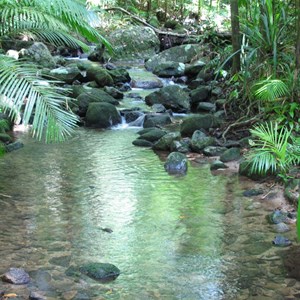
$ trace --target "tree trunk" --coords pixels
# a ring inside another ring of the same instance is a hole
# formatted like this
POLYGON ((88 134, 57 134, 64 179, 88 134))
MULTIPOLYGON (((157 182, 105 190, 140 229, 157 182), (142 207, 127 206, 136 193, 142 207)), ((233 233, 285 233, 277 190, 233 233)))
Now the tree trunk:
POLYGON ((300 63, 300 0, 295 0, 296 4, 296 25, 297 35, 296 39, 295 58, 295 63, 294 82, 294 90, 298 95, 297 94, 294 96, 299 96, 299 89, 298 91, 297 88, 297 84, 299 81, 300 63))
POLYGON ((296 53, 295 51, 296 59, 296 69, 299 73, 300 67, 300 0, 296 0, 296 8, 297 24, 296 26, 297 28, 296 48, 296 53))
POLYGON ((232 37, 232 44, 233 50, 234 56, 233 54, 232 69, 232 76, 240 71, 240 49, 241 45, 240 36, 239 15, 238 6, 238 0, 231 0, 230 3, 231 17, 232 37))

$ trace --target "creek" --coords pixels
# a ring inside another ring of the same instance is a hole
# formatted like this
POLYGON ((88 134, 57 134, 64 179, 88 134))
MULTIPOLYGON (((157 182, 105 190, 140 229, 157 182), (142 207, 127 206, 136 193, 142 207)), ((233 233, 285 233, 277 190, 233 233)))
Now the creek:
MULTIPOLYGON (((23 299, 28 299, 29 290, 43 292, 48 299, 122 299, 127 300, 168 299, 283 299, 294 289, 300 289, 300 283, 287 278, 280 254, 281 249, 271 245, 275 234, 265 217, 271 211, 266 200, 245 198, 241 194, 250 182, 234 174, 212 175, 208 164, 200 160, 191 160, 186 176, 170 176, 164 170, 164 159, 151 150, 133 146, 132 142, 141 128, 121 127, 105 130, 78 129, 74 137, 65 143, 45 145, 31 139, 27 133, 15 132, 26 147, 0 158, 0 252, 1 256, 0 273, 4 272, 10 267, 21 267, 28 271, 32 279, 28 286, 12 286, 0 281, 0 290, 14 291, 23 299), (77 266, 87 262, 106 262, 115 264, 122 272, 114 282, 98 283, 87 277, 75 278, 64 274, 70 266, 77 266), (110 228, 113 232, 104 232, 102 228, 110 228)), ((286 235, 295 242, 294 230, 286 235)))

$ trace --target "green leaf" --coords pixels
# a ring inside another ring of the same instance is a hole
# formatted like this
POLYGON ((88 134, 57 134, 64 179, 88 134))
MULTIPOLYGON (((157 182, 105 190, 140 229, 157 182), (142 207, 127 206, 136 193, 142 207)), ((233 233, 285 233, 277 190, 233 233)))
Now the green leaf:
POLYGON ((37 76, 37 69, 34 65, 15 60, 4 55, 0 55, 0 105, 14 118, 16 118, 24 105, 23 120, 23 124, 29 124, 29 120, 33 116, 32 128, 33 136, 40 140, 44 137, 47 142, 52 141, 61 141, 72 134, 77 122, 77 116, 67 110, 67 103, 72 100, 66 96, 66 90, 54 85, 59 82, 51 80, 46 80, 37 76))

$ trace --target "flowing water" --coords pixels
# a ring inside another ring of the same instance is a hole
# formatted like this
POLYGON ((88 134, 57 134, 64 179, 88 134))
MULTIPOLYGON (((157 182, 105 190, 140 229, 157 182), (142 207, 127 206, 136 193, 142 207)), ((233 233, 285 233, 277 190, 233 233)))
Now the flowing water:
MULTIPOLYGON (((28 286, 14 286, 0 282, 0 290, 17 293, 21 299, 28 299, 29 291, 40 291, 49 299, 121 299, 128 300, 167 299, 203 300, 212 299, 284 299, 300 287, 299 283, 287 278, 279 254, 281 250, 271 245, 275 234, 265 217, 269 212, 265 201, 242 197, 245 184, 237 175, 214 175, 210 172, 209 165, 200 161, 190 161, 187 176, 170 176, 164 171, 163 160, 150 149, 135 147, 131 143, 137 136, 137 128, 127 128, 122 130, 93 130, 79 129, 73 139, 62 144, 46 145, 36 142, 23 133, 18 135, 26 147, 0 158, 0 274, 10 267, 23 267, 33 278, 28 286), (79 266, 87 262, 107 262, 116 265, 122 272, 114 282, 99 283, 87 277, 75 278, 64 273, 71 266, 79 266), (111 228, 113 233, 105 232, 102 228, 111 228)), ((295 242, 294 229, 286 235, 295 242)))
MULTIPOLYGON (((28 289, 42 291, 51 299, 230 299, 247 299, 252 295, 264 295, 274 299, 283 299, 281 291, 286 289, 285 273, 280 259, 271 243, 274 233, 270 230, 264 217, 267 213, 261 203, 241 196, 241 184, 237 176, 212 176, 208 164, 190 163, 187 175, 182 177, 170 176, 164 171, 162 160, 149 149, 135 147, 130 143, 136 136, 136 128, 122 130, 79 130, 73 139, 63 144, 55 145, 46 145, 32 141, 25 135, 20 135, 26 147, 1 158, 0 163, 1 174, 0 183, 0 248, 1 258, 0 273, 13 266, 26 268, 33 279, 28 289), (108 262, 120 267, 121 275, 113 282, 102 284, 84 277, 79 280, 65 275, 68 266, 77 266, 87 262, 108 262), (105 227, 113 229, 112 233, 101 231, 105 227)), ((14 290, 11 286, 1 283, 0 288, 14 290)), ((19 287, 17 292, 26 294, 26 290, 19 287)))

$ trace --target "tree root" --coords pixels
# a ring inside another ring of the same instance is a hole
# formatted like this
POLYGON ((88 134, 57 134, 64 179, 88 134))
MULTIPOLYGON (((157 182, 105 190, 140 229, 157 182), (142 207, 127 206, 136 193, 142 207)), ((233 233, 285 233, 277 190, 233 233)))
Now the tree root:
POLYGON ((259 116, 256 116, 249 119, 243 120, 245 117, 243 116, 235 122, 229 125, 223 133, 222 136, 223 141, 226 142, 226 137, 225 137, 228 132, 232 129, 238 127, 252 124, 260 120, 259 116))

